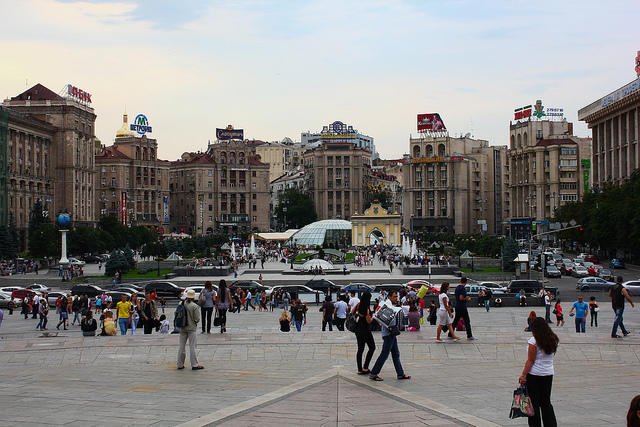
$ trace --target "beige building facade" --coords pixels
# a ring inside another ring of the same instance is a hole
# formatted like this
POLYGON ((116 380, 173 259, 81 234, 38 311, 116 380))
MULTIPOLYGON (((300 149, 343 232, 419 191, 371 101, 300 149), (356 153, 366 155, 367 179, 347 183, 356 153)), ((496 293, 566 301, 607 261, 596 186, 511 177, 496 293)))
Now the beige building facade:
POLYGON ((417 138, 409 138, 410 152, 403 167, 404 190, 403 199, 403 220, 405 228, 412 231, 501 234, 501 215, 503 186, 501 182, 503 164, 500 160, 507 147, 489 146, 488 141, 472 139, 468 137, 458 138, 447 136, 431 136, 426 134, 417 138))
POLYGON ((402 219, 400 214, 390 213, 379 204, 374 203, 361 214, 354 214, 351 216, 352 230, 352 244, 357 246, 380 245, 388 244, 391 245, 401 245, 402 219))
POLYGON ((8 206, 15 202, 16 216, 24 218, 24 209, 30 212, 34 202, 39 198, 47 202, 48 210, 53 216, 60 212, 70 213, 72 225, 92 225, 96 222, 94 201, 95 197, 95 153, 96 149, 95 128, 96 114, 88 102, 68 96, 64 97, 39 84, 18 95, 3 102, 4 107, 28 117, 33 127, 31 132, 23 127, 28 124, 23 120, 20 126, 15 115, 13 121, 17 124, 8 139, 8 152, 7 163, 16 177, 7 181, 10 189, 13 185, 14 202, 9 194, 8 206), (34 120, 44 122, 48 125, 36 124, 34 120))
POLYGON ((640 165, 640 76, 637 79, 583 108, 578 111, 578 119, 586 122, 592 133, 592 160, 591 164, 593 181, 593 185, 600 186, 606 183, 623 184, 640 165))
POLYGON ((535 222, 543 230, 547 230, 549 219, 553 218, 556 208, 566 203, 580 200, 590 186, 590 176, 591 140, 573 136, 573 124, 564 120, 557 121, 529 118, 510 123, 510 146, 507 159, 506 176, 508 183, 508 189, 505 193, 504 203, 504 214, 513 237, 524 238, 528 236, 535 222))
POLYGON ((300 143, 293 143, 289 138, 285 138, 282 142, 267 142, 255 146, 255 153, 260 156, 260 160, 264 163, 268 163, 270 168, 269 177, 269 182, 274 181, 288 172, 293 170, 300 166, 302 161, 302 154, 304 150, 300 143))
POLYGON ((157 158, 157 141, 144 135, 138 138, 129 128, 128 117, 124 114, 122 127, 117 131, 114 145, 107 147, 102 147, 95 157, 98 178, 96 208, 96 218, 106 215, 116 216, 124 225, 141 225, 154 228, 163 233, 169 231, 169 175, 170 163, 157 158))
POLYGON ((344 143, 336 143, 324 142, 318 146, 308 150, 303 154, 304 164, 305 189, 314 202, 318 220, 331 219, 349 219, 353 213, 361 212, 364 207, 364 192, 367 185, 370 181, 371 161, 371 151, 348 142, 344 143))

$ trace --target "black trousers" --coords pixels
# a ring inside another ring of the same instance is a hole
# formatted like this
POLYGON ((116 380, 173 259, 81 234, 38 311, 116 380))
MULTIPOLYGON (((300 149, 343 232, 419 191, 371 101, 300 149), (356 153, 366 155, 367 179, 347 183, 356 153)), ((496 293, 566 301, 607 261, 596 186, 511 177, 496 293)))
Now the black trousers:
POLYGON ((347 318, 342 318, 336 317, 335 322, 336 326, 339 331, 344 331, 344 326, 346 319, 347 318))
MULTIPOLYGON (((455 314, 453 322, 453 328, 455 329, 460 319, 464 319, 467 337, 472 337, 471 322, 468 313, 466 306, 465 308, 455 308, 455 314)), ((451 334, 448 335, 451 336, 451 334)))
POLYGON ((206 328, 206 332, 209 333, 211 329, 211 321, 213 309, 213 307, 201 307, 201 326, 203 334, 205 331, 205 326, 206 328))
POLYGON ((227 327, 226 326, 226 320, 227 309, 225 308, 218 308, 218 316, 220 319, 220 324, 221 328, 227 327))
POLYGON ((332 331, 333 329, 333 325, 332 327, 333 322, 331 318, 330 318, 326 320, 323 317, 322 324, 322 331, 325 331, 327 323, 329 327, 329 331, 332 331))
POLYGON ((534 409, 534 416, 528 418, 528 425, 531 427, 540 427, 544 424, 544 427, 556 427, 557 423, 553 407, 550 401, 553 377, 552 375, 546 376, 539 376, 527 374, 527 380, 526 384, 534 409))
POLYGON ((144 334, 152 334, 152 333, 154 326, 154 319, 150 318, 146 320, 144 320, 143 324, 144 334))
POLYGON ((370 330, 360 331, 356 332, 357 344, 358 348, 357 351, 356 356, 358 371, 369 369, 369 365, 375 350, 375 342, 372 334, 370 330), (365 357, 364 366, 362 362, 362 357, 364 350, 366 344, 368 347, 368 351, 365 357))

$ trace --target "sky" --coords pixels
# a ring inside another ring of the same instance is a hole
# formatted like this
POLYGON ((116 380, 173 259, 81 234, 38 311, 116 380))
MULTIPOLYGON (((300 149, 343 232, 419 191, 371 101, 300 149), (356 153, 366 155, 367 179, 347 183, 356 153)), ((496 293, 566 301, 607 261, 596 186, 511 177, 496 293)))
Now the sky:
POLYGON ((215 128, 230 125, 245 130, 245 138, 274 141, 287 137, 300 141, 300 132, 322 130, 322 126, 339 120, 372 137, 382 158, 397 158, 408 151, 410 135, 416 135, 416 114, 439 112, 452 137, 469 132, 476 138, 488 140, 492 145, 507 145, 513 109, 541 101, 546 107, 562 107, 577 136, 591 135, 584 123, 577 121, 577 110, 635 79, 634 59, 640 47, 636 1, 576 1, 372 0, 368 1, 168 0, 0 0, 4 33, 0 41, 0 98, 13 97, 39 82, 58 93, 69 83, 91 93, 96 115, 96 135, 105 145, 111 145, 126 109, 130 119, 141 113, 148 117, 161 159, 175 160, 185 151, 205 150, 209 140, 215 140, 215 128))

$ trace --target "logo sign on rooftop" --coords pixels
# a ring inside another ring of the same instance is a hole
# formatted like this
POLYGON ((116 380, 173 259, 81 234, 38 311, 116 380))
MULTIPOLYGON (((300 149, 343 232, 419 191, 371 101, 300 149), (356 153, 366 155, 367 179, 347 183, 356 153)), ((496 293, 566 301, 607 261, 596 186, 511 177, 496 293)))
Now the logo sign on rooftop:
POLYGON ((438 132, 447 131, 443 121, 438 113, 428 113, 424 114, 417 114, 417 131, 434 131, 438 132))
POLYGON ((148 120, 146 116, 142 114, 138 114, 134 120, 134 121, 130 126, 130 130, 134 131, 141 135, 152 132, 152 128, 149 124, 148 120))
POLYGON ((244 136, 243 129, 234 129, 232 125, 228 125, 226 129, 216 128, 216 138, 219 140, 243 140, 244 136))
POLYGON ((637 77, 640 77, 640 51, 638 51, 635 60, 635 70, 637 74, 637 77))
POLYGON ((68 83, 67 88, 67 94, 72 98, 83 103, 89 104, 92 102, 91 98, 91 94, 68 83))
POLYGON ((514 120, 518 120, 530 117, 532 113, 532 105, 529 105, 524 107, 518 108, 514 110, 514 120))

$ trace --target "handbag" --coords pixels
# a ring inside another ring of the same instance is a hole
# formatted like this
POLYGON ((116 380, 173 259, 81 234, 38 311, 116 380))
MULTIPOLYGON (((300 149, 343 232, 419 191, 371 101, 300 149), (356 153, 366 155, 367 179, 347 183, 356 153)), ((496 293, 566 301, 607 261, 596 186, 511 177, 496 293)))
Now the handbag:
POLYGON ((374 318, 381 326, 388 328, 395 317, 396 311, 392 308, 386 305, 382 305, 375 313, 374 318))
POLYGON ((219 314, 218 308, 216 307, 215 315, 213 321, 213 326, 221 326, 221 320, 222 320, 219 314))
POLYGON ((347 316, 345 323, 345 328, 349 331, 355 333, 357 328, 358 317, 357 313, 349 313, 347 316))
POLYGON ((534 415, 534 410, 527 388, 526 384, 522 384, 515 390, 514 390, 512 403, 509 418, 513 419, 521 417, 529 417, 534 415))
POLYGON ((202 290, 199 295, 198 301, 198 305, 202 307, 205 305, 206 301, 206 297, 204 293, 204 290, 202 290))

